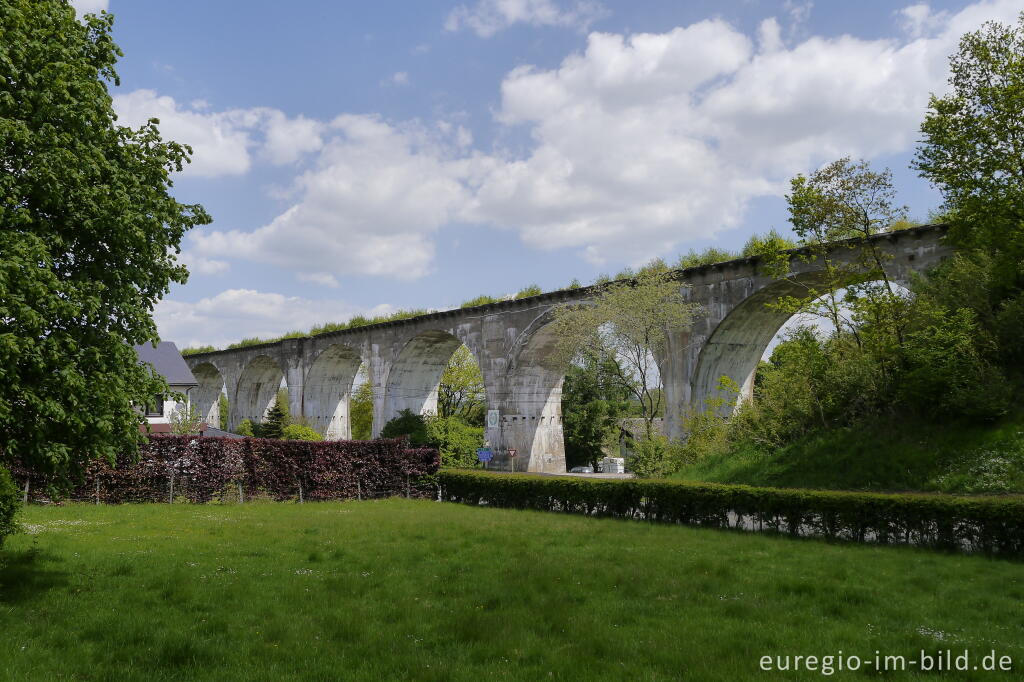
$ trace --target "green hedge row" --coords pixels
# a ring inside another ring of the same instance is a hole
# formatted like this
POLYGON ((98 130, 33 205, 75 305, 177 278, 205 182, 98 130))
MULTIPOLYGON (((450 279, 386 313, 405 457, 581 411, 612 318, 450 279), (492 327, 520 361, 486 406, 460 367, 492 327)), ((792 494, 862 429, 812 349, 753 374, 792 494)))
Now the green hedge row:
POLYGON ((887 544, 913 544, 927 547, 1024 557, 1024 497, 963 497, 923 494, 891 494, 769 488, 669 481, 589 479, 570 477, 443 470, 438 474, 442 500, 469 504, 575 513, 599 516, 718 527, 773 531, 791 534, 887 544))

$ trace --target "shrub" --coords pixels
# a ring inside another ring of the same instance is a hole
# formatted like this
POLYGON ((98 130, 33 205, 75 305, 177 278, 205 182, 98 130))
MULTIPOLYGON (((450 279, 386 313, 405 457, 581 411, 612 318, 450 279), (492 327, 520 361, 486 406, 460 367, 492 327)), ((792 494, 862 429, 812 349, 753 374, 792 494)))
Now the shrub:
POLYGON ((2 548, 5 538, 16 531, 17 526, 14 520, 19 504, 19 491, 10 474, 5 467, 0 466, 0 548, 2 548))
POLYGON ((407 437, 412 446, 422 446, 428 444, 430 440, 427 430, 426 420, 423 415, 417 414, 408 409, 403 409, 399 414, 384 425, 380 433, 380 438, 388 438, 407 437))
POLYGON ((1008 556, 1024 556, 1024 497, 964 497, 916 494, 888 494, 769 488, 669 481, 604 480, 444 470, 438 476, 442 500, 478 505, 555 511, 673 523, 783 532, 793 535, 813 535, 833 539, 890 544, 910 544, 943 549, 983 552, 1008 556))
POLYGON ((629 469, 638 476, 644 478, 663 477, 669 475, 679 470, 684 463, 684 446, 680 443, 660 434, 652 434, 651 436, 641 438, 635 441, 633 454, 629 461, 629 469))
MULTIPOLYGON (((141 448, 138 459, 120 456, 113 467, 104 460, 93 461, 80 484, 68 494, 69 499, 100 503, 165 502, 183 499, 197 504, 211 501, 226 490, 241 487, 247 497, 264 493, 277 500, 300 499, 347 499, 365 496, 410 495, 419 480, 430 484, 419 488, 423 495, 434 497, 437 491, 430 479, 440 466, 438 452, 430 448, 410 449, 405 439, 380 439, 372 441, 316 441, 248 438, 244 439, 191 436, 152 436, 141 448)), ((45 477, 18 470, 18 476, 26 476, 30 482, 31 499, 51 501, 52 492, 45 477)))
POLYGON ((302 424, 290 424, 283 429, 282 434, 283 439, 288 440, 318 441, 322 441, 323 437, 312 428, 302 424))
POLYGON ((437 416, 426 418, 426 429, 428 441, 431 447, 436 447, 439 451, 443 466, 466 467, 473 467, 477 465, 476 449, 482 446, 484 441, 484 429, 467 423, 459 417, 455 416, 446 418, 437 416))
POLYGON ((252 437, 255 435, 253 422, 249 419, 243 419, 235 430, 236 434, 248 437, 252 437))

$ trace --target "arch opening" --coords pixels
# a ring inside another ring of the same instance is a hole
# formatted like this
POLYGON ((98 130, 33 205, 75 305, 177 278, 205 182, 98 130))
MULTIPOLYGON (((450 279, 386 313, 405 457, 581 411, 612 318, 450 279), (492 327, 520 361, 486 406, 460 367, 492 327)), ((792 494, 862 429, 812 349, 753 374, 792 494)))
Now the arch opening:
POLYGON ((362 362, 358 351, 342 344, 333 344, 319 354, 308 371, 304 382, 303 415, 308 421, 310 426, 328 440, 345 440, 351 438, 350 404, 353 382, 362 362))
POLYGON ((221 398, 225 393, 225 380, 214 364, 206 362, 198 365, 192 369, 192 373, 199 385, 191 392, 192 404, 205 422, 211 427, 220 428, 221 424, 221 398))
POLYGON ((484 420, 488 397, 482 370, 476 357, 468 346, 450 333, 435 330, 420 334, 406 344, 388 375, 385 394, 386 411, 374 426, 375 432, 381 432, 387 423, 404 410, 435 418, 426 424, 427 438, 438 446, 443 462, 450 465, 471 466, 476 463, 476 449, 484 444, 484 420))
POLYGON ((374 387, 369 375, 369 365, 363 361, 359 367, 355 375, 351 388, 351 395, 349 403, 350 438, 354 440, 368 440, 373 437, 374 429, 374 387))
POLYGON ((385 407, 382 424, 374 426, 376 431, 406 408, 415 414, 438 414, 438 390, 442 374, 450 359, 462 342, 450 333, 438 330, 422 332, 407 342, 389 372, 385 392, 385 407))
POLYGON ((243 419, 249 419, 254 422, 261 422, 274 403, 279 389, 286 386, 284 371, 276 361, 267 356, 256 356, 244 369, 239 380, 232 412, 231 429, 235 428, 243 419))
MULTIPOLYGON (((703 410, 710 398, 725 397, 719 394, 719 380, 724 375, 739 385, 739 393, 735 401, 726 400, 717 410, 723 416, 731 414, 738 404, 753 397, 756 374, 761 361, 769 357, 776 346, 793 330, 802 326, 811 326, 826 334, 835 330, 833 325, 816 316, 776 309, 769 305, 789 296, 798 297, 806 294, 807 286, 821 285, 821 273, 811 273, 791 279, 778 280, 756 292, 730 311, 718 325, 701 350, 692 385, 692 409, 703 410)), ((895 292, 902 296, 910 295, 905 282, 891 279, 895 292)), ((842 299, 845 290, 838 290, 836 297, 842 299)))

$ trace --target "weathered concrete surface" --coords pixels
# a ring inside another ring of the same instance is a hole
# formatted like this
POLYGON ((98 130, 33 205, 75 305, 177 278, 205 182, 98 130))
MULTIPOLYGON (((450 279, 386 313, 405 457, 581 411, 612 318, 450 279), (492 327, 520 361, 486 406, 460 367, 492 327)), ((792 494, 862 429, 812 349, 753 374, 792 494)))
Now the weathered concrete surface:
MULTIPOLYGON (((218 395, 225 390, 229 400, 229 429, 245 419, 262 419, 281 385, 287 387, 292 415, 304 415, 319 432, 332 439, 350 438, 349 403, 359 365, 365 363, 374 394, 374 434, 403 408, 422 413, 435 412, 439 379, 450 356, 461 343, 467 345, 477 359, 484 378, 488 409, 500 411, 499 426, 486 428, 485 437, 497 452, 513 447, 519 454, 513 462, 516 471, 565 472, 560 393, 565 372, 550 362, 555 341, 550 324, 553 310, 560 305, 584 301, 595 292, 592 286, 470 308, 434 313, 410 319, 237 349, 191 355, 185 358, 201 386, 193 394, 202 413, 211 420, 216 416, 218 395)), ((658 357, 666 394, 666 429, 670 436, 682 436, 681 414, 700 407, 713 394, 720 376, 727 375, 750 392, 758 360, 788 316, 769 309, 765 304, 787 294, 801 292, 800 282, 813 282, 822 270, 821 262, 795 258, 785 280, 765 275, 759 259, 755 257, 679 271, 685 297, 701 305, 703 313, 690 329, 673 331, 665 357, 658 357)), ((940 241, 946 230, 940 226, 926 226, 871 238, 886 256, 885 269, 894 280, 908 281, 911 272, 927 269, 952 252, 940 241)), ((836 245, 832 258, 855 260, 857 245, 836 245)), ((500 455, 491 467, 508 471, 509 460, 500 455)))

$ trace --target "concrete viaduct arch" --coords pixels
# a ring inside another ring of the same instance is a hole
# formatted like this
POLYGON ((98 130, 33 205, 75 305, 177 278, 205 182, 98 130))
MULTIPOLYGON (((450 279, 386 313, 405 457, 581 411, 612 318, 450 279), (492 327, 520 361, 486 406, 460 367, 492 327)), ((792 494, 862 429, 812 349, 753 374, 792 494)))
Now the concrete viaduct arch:
MULTIPOLYGON (((362 362, 366 364, 374 396, 374 434, 403 408, 424 413, 436 411, 438 379, 448 359, 460 344, 466 344, 478 360, 484 379, 489 409, 499 411, 499 424, 487 427, 485 436, 495 448, 517 448, 516 471, 565 471, 560 401, 564 372, 549 361, 555 340, 548 323, 556 306, 584 301, 595 292, 591 286, 469 308, 437 312, 413 318, 238 349, 196 354, 185 358, 200 382, 200 408, 209 419, 222 386, 230 399, 229 429, 245 418, 261 419, 282 384, 287 388, 292 415, 303 415, 327 438, 348 438, 351 430, 347 415, 353 380, 362 362)), ((702 314, 690 329, 673 331, 665 354, 657 359, 665 387, 667 427, 670 436, 682 436, 680 414, 703 405, 724 373, 750 391, 758 359, 788 316, 773 311, 764 305, 819 277, 821 261, 793 257, 786 278, 777 279, 766 274, 758 256, 677 271, 687 299, 701 305, 702 314)), ((942 242, 945 226, 924 226, 868 238, 885 254, 886 273, 896 281, 908 282, 912 273, 928 269, 953 252, 942 242)), ((831 258, 854 261, 864 242, 855 239, 832 246, 831 258)), ((508 460, 497 464, 508 468, 508 460)))

